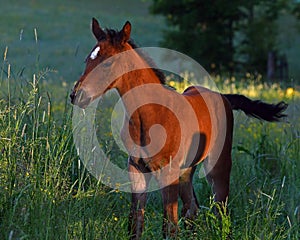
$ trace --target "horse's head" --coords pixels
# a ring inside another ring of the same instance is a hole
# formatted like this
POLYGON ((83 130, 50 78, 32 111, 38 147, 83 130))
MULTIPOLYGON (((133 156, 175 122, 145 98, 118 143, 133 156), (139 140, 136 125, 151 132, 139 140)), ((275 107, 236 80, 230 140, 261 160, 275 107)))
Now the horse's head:
POLYGON ((92 50, 86 59, 86 67, 84 73, 76 83, 70 97, 72 103, 80 107, 85 108, 88 104, 108 90, 115 87, 115 81, 109 81, 108 78, 112 76, 112 72, 116 70, 119 66, 113 57, 122 52, 132 49, 132 46, 128 42, 130 38, 131 29, 131 25, 127 20, 121 31, 109 30, 102 30, 97 20, 93 18, 92 23, 92 31, 97 40, 97 43, 92 50), (93 70, 98 70, 94 74, 93 70))

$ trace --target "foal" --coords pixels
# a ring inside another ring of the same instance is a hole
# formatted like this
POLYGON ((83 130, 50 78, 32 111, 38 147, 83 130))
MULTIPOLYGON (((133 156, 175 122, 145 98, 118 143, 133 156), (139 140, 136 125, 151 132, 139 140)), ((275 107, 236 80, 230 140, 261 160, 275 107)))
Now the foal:
POLYGON ((109 90, 115 88, 121 97, 127 113, 121 133, 121 138, 129 154, 128 163, 129 178, 131 182, 132 202, 129 219, 129 232, 131 239, 141 239, 144 223, 144 213, 148 185, 151 177, 156 179, 162 194, 164 214, 163 229, 164 236, 176 236, 178 219, 178 196, 183 202, 182 216, 191 219, 197 214, 198 205, 192 183, 192 178, 198 163, 203 162, 207 180, 212 186, 216 202, 225 203, 229 193, 229 183, 231 167, 231 157, 233 126, 233 115, 232 110, 241 109, 248 115, 268 121, 276 121, 285 116, 282 112, 287 108, 287 104, 281 102, 275 105, 251 100, 241 95, 220 94, 199 86, 190 87, 180 94, 164 85, 164 75, 159 71, 154 69, 147 57, 140 53, 130 39, 131 29, 131 24, 127 21, 121 31, 109 30, 102 30, 97 20, 93 18, 92 25, 92 31, 98 42, 87 58, 85 71, 74 87, 71 97, 72 103, 84 108, 94 100, 109 90))

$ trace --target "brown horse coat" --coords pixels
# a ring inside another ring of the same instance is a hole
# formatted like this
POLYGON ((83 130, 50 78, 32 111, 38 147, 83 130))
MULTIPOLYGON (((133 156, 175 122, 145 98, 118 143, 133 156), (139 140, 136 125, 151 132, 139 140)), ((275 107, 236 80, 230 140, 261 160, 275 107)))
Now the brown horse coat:
POLYGON ((164 81, 162 73, 151 68, 149 62, 137 50, 130 40, 131 26, 128 21, 120 32, 101 29, 97 20, 93 19, 92 30, 98 42, 87 58, 85 72, 77 82, 71 95, 72 103, 84 108, 92 101, 114 87, 120 95, 127 113, 122 130, 120 134, 129 155, 128 162, 129 177, 131 182, 132 202, 129 219, 129 233, 132 239, 139 239, 142 234, 144 222, 144 211, 146 203, 147 188, 151 177, 156 179, 161 189, 164 209, 164 219, 163 228, 164 236, 176 236, 178 219, 178 197, 180 196, 183 202, 182 216, 190 219, 194 218, 197 212, 198 206, 192 183, 192 179, 197 164, 203 161, 206 176, 213 189, 216 202, 225 203, 229 193, 229 185, 231 166, 231 157, 233 122, 233 109, 240 109, 249 115, 269 121, 276 121, 285 115, 281 113, 286 109, 287 105, 282 102, 275 105, 251 100, 241 95, 223 95, 199 86, 190 87, 180 94, 163 85, 164 81))

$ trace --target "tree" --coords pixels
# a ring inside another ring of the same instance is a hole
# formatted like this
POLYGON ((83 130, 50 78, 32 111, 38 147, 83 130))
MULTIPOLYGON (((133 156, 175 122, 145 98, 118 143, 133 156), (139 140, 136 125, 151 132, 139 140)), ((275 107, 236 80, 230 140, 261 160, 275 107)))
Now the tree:
POLYGON ((267 66, 267 61, 268 55, 272 54, 278 51, 277 42, 277 26, 276 21, 278 18, 281 11, 288 8, 289 0, 252 0, 244 3, 239 9, 245 13, 245 18, 238 23, 238 29, 237 34, 240 40, 237 45, 236 50, 236 60, 242 64, 244 70, 246 70, 250 72, 265 73, 267 66))
POLYGON ((188 55, 196 60, 208 70, 212 72, 228 72, 232 73, 237 70, 239 65, 251 71, 265 72, 268 52, 276 50, 276 27, 275 22, 281 10, 286 7, 291 0, 233 0, 229 1, 219 0, 153 0, 151 8, 152 13, 165 15, 169 29, 165 31, 164 36, 163 46, 175 49, 188 55))
POLYGON ((225 1, 221 0, 208 1, 206 0, 180 0, 176 1, 170 0, 154 0, 151 10, 155 14, 161 14, 165 15, 170 29, 165 32, 163 46, 175 49, 188 55, 198 61, 206 68, 212 70, 219 70, 224 68, 228 70, 232 70, 234 51, 233 45, 234 31, 234 22, 238 20, 241 17, 238 8, 237 0, 230 1, 230 4, 225 4, 225 1))

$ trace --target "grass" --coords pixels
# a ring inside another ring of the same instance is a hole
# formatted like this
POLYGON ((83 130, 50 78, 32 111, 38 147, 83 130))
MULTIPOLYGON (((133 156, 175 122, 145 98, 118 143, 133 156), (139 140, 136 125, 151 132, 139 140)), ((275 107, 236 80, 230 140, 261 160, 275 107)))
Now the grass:
POLYGON ((0 12, 1 17, 0 28, 2 32, 0 46, 0 52, 3 53, 7 45, 9 49, 8 61, 12 64, 12 74, 24 76, 28 78, 36 71, 36 67, 46 66, 57 71, 48 81, 52 80, 57 82, 64 81, 71 85, 76 80, 83 70, 84 60, 96 42, 93 37, 90 28, 92 17, 96 17, 99 21, 102 27, 110 27, 121 29, 124 23, 128 20, 133 24, 133 37, 137 41, 136 43, 142 46, 157 46, 161 38, 160 34, 153 34, 153 32, 158 33, 164 28, 162 17, 154 16, 148 14, 148 10, 149 2, 137 0, 126 1, 118 0, 111 1, 107 0, 95 1, 89 1, 79 0, 75 3, 71 0, 60 1, 56 0, 52 1, 29 1, 25 4, 20 0, 13 0, 8 3, 6 1, 0 0, 1 7, 0 12), (35 45, 35 34, 34 29, 36 29, 38 41, 35 45))
MULTIPOLYGON (((111 190, 89 175, 79 162, 72 139, 71 116, 71 108, 67 100, 64 103, 53 101, 49 90, 61 89, 60 85, 43 83, 47 77, 47 72, 42 71, 25 80, 15 79, 9 74, 2 73, 1 90, 6 93, 0 102, 0 118, 1 124, 0 137, 0 239, 127 239, 127 217, 130 199, 129 194, 111 190)), ((298 239, 300 222, 299 197, 300 182, 297 174, 300 170, 299 153, 300 148, 298 112, 299 92, 293 88, 293 92, 278 87, 266 88, 266 84, 259 88, 260 96, 270 101, 279 101, 273 97, 283 94, 282 98, 289 102, 289 123, 270 124, 247 118, 241 113, 235 113, 235 128, 233 154, 233 166, 229 204, 230 218, 224 218, 223 223, 231 229, 233 239, 298 239)), ((204 179, 196 177, 195 182, 196 191, 201 204, 199 215, 195 222, 195 239, 224 239, 224 230, 213 214, 210 188, 204 179)), ((162 209, 159 192, 154 192, 149 194, 146 218, 145 240, 161 236, 162 209)), ((232 90, 249 95, 253 94, 253 87, 261 85, 253 83, 243 87, 240 80, 239 84, 231 83, 229 89, 223 88, 224 92, 232 90)), ((107 147, 112 159, 117 158, 126 162, 126 156, 121 157, 118 149, 110 143, 112 139, 106 134, 102 142, 107 147)), ((111 131, 104 126, 109 124, 111 107, 101 116, 104 131, 111 131)), ((179 239, 188 239, 187 231, 181 230, 179 239)), ((6 69, 10 68, 4 63, 6 69)))
MULTIPOLYGON (((88 4, 82 0, 73 5, 70 1, 29 1, 27 5, 15 0, 1 5, 1 16, 5 21, 0 21, 0 29, 5 29, 0 45, 3 52, 4 59, 1 65, 0 80, 0 239, 127 239, 127 216, 129 212, 130 195, 104 186, 86 171, 80 163, 73 141, 72 128, 72 108, 67 98, 73 81, 78 76, 83 65, 82 61, 93 44, 88 26, 91 18, 96 15, 105 26, 122 26, 124 19, 130 18, 136 28, 135 33, 139 38, 141 45, 156 45, 159 39, 152 36, 160 25, 161 20, 145 14, 145 2, 136 1, 133 5, 134 17, 132 17, 131 6, 117 1, 113 7, 110 1, 92 2, 88 4), (23 28, 22 41, 18 39, 23 28), (37 28, 37 42, 34 32, 37 28)), ((243 77, 226 79, 216 76, 214 79, 221 91, 241 93, 253 98, 259 98, 272 102, 284 100, 290 104, 288 111, 289 123, 271 124, 248 118, 239 112, 235 112, 235 126, 233 150, 233 163, 230 198, 228 203, 230 216, 222 218, 223 229, 214 216, 211 190, 205 180, 195 176, 195 188, 201 206, 198 217, 194 223, 195 229, 193 239, 222 239, 227 231, 231 230, 233 239, 300 239, 300 180, 298 174, 300 170, 300 145, 299 106, 300 96, 298 86, 293 82, 282 84, 267 84, 247 73, 243 77)), ((144 239, 161 239, 162 210, 160 192, 151 192, 149 196, 146 214, 146 223, 144 239)), ((125 162, 126 158, 113 143, 109 128, 113 101, 107 100, 107 108, 100 112, 99 123, 103 127, 100 133, 103 138, 101 143, 113 159, 125 162)), ((180 91, 189 84, 189 78, 181 83, 168 82, 180 91)), ((190 239, 188 234, 182 227, 179 239, 190 239)), ((180 219, 181 228, 184 220, 180 219)))

